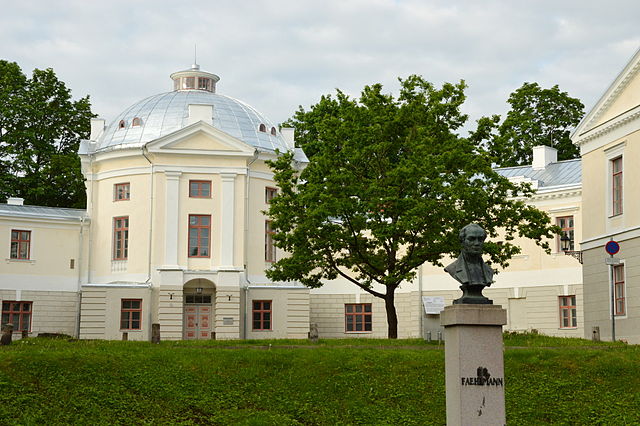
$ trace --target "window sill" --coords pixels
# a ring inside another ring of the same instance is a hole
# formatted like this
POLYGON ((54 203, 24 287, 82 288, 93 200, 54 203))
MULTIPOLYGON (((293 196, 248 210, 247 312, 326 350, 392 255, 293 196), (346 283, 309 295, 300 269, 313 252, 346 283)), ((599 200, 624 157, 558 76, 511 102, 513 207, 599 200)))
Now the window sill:
POLYGON ((516 255, 515 255, 511 258, 513 259, 528 260, 530 256, 526 254, 518 254, 516 255))
POLYGON ((35 264, 36 261, 32 259, 20 259, 10 258, 6 258, 6 263, 18 263, 31 264, 35 264))
POLYGON ((345 334, 371 334, 374 332, 372 331, 345 331, 345 334))
POLYGON ((576 327, 560 327, 559 330, 576 330, 578 329, 577 325, 576 327))
POLYGON ((268 330, 252 330, 252 332, 272 332, 274 331, 270 329, 268 330))

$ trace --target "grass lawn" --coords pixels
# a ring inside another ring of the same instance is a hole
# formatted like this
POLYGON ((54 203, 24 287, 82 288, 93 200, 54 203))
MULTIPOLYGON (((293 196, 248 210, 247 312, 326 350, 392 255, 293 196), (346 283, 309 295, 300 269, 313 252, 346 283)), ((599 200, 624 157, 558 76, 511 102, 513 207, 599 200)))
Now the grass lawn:
MULTIPOLYGON (((248 341, 162 342, 158 345, 142 342, 69 341, 59 339, 30 338, 0 348, 0 424, 240 424, 267 425, 308 424, 388 424, 445 425, 444 354, 440 345, 419 340, 380 340, 358 339, 321 341, 315 344, 299 340, 248 341)), ((640 347, 572 339, 505 335, 505 385, 508 423, 513 425, 560 424, 640 424, 640 347)))

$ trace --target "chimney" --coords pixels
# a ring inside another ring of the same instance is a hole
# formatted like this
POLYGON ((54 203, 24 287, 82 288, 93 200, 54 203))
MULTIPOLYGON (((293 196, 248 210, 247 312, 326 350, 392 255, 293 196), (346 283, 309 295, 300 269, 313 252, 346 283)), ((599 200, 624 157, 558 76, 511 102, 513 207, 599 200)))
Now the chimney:
POLYGON ((542 145, 533 147, 533 156, 532 169, 544 169, 548 164, 557 162, 557 149, 548 146, 542 145))
POLYGON ((292 150, 295 148, 295 129, 293 128, 281 127, 280 132, 288 148, 292 150))
POLYGON ((91 123, 90 140, 92 141, 96 141, 101 135, 104 131, 105 127, 105 120, 101 118, 91 118, 91 123))
POLYGON ((7 204, 10 205, 23 205, 24 203, 24 198, 16 197, 9 197, 7 200, 7 204))

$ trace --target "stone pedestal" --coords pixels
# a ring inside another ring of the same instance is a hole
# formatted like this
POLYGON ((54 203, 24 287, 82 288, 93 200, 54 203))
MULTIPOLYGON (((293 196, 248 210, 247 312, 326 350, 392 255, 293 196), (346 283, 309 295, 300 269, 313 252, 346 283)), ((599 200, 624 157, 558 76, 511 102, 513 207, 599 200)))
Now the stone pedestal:
POLYGON ((445 358, 447 425, 506 425, 504 390, 504 371, 502 327, 507 321, 506 311, 497 305, 477 305, 459 304, 446 307, 441 315, 441 323, 445 329, 445 358))

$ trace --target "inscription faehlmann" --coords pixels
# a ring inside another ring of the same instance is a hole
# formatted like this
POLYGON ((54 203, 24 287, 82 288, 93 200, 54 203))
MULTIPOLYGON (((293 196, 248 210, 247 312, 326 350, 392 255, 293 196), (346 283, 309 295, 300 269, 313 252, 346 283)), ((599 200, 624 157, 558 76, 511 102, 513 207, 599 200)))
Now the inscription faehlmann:
POLYGON ((461 386, 489 386, 504 387, 504 378, 491 377, 490 373, 489 373, 487 368, 480 366, 477 370, 477 377, 461 377, 461 386))

